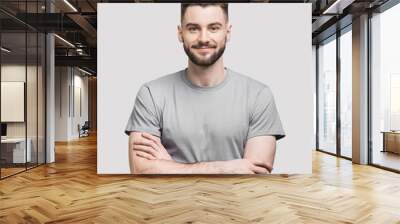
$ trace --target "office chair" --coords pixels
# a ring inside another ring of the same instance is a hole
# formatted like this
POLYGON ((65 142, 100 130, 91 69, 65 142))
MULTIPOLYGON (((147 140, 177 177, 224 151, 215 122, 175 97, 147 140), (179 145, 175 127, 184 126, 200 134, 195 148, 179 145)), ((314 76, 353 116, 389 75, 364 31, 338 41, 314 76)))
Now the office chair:
POLYGON ((90 128, 89 121, 85 121, 85 122, 81 128, 79 124, 78 126, 79 132, 79 138, 82 137, 86 137, 90 134, 88 133, 90 128))

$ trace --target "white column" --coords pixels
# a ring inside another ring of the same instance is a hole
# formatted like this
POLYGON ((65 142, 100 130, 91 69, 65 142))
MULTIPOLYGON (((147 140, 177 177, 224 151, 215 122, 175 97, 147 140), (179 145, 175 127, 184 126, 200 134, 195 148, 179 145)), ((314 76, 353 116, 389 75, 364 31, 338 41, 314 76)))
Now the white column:
MULTIPOLYGON (((54 143, 55 125, 55 47, 54 34, 50 33, 46 35, 46 97, 46 163, 50 163, 55 162, 55 147, 54 143)), ((54 12, 54 7, 49 0, 45 2, 47 2, 46 6, 49 12, 54 12)))
POLYGON ((47 34, 46 39, 46 58, 47 62, 46 81, 47 88, 46 97, 46 116, 47 114, 46 121, 46 146, 47 144, 46 153, 46 163, 50 163, 55 161, 55 148, 54 144, 55 124, 55 73, 54 69, 55 65, 55 59, 54 50, 55 46, 54 41, 54 34, 47 34))

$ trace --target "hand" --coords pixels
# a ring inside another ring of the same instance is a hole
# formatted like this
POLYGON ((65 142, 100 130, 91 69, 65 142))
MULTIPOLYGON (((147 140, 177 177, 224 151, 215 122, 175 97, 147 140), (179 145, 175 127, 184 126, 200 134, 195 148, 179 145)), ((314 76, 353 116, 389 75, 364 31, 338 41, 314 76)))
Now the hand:
POLYGON ((225 171, 226 173, 239 174, 267 174, 269 173, 268 169, 264 168, 265 167, 258 166, 254 164, 250 161, 246 159, 234 159, 236 160, 227 161, 225 164, 225 171))
POLYGON ((134 139, 133 145, 133 149, 135 152, 137 156, 145 158, 151 160, 161 159, 166 160, 172 160, 171 156, 169 155, 167 151, 161 143, 160 139, 150 134, 143 132, 142 131, 141 138, 138 138, 134 139))

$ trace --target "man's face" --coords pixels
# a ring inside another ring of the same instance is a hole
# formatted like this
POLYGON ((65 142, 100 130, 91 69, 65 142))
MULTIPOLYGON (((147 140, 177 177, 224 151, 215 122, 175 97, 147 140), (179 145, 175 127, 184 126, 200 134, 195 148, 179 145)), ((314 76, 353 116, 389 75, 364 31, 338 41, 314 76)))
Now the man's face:
POLYGON ((221 7, 217 6, 208 6, 204 7, 198 6, 189 6, 186 11, 182 21, 181 26, 178 26, 178 35, 179 39, 183 44, 184 49, 189 58, 194 64, 205 67, 213 65, 222 55, 225 49, 226 42, 230 40, 230 31, 231 27, 228 23, 227 19, 221 7))

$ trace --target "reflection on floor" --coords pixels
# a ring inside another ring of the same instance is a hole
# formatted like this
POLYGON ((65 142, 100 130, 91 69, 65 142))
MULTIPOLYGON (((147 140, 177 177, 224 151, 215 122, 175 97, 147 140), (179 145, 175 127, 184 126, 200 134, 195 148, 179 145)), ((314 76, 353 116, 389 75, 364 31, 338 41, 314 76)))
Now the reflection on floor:
POLYGON ((376 150, 373 155, 373 164, 375 164, 393 169, 400 170, 400 155, 395 153, 389 152, 383 152, 376 150))
POLYGON ((341 155, 345 157, 352 158, 352 149, 350 148, 342 148, 341 153, 341 155))
POLYGON ((17 167, 19 168, 1 168, 1 177, 3 178, 11 175, 25 170, 25 167, 21 168, 17 167))
POLYGON ((25 164, 3 164, 5 163, 1 164, 2 167, 0 171, 1 173, 1 178, 4 178, 11 175, 24 171, 33 167, 35 167, 38 165, 35 163, 27 163, 25 167, 25 164))

